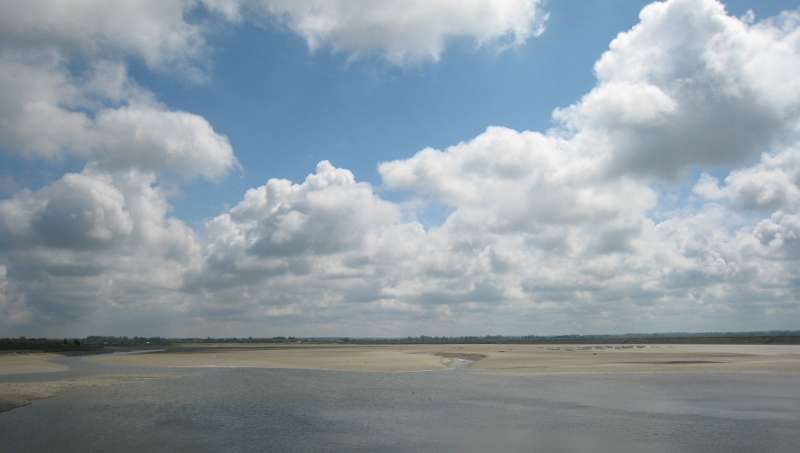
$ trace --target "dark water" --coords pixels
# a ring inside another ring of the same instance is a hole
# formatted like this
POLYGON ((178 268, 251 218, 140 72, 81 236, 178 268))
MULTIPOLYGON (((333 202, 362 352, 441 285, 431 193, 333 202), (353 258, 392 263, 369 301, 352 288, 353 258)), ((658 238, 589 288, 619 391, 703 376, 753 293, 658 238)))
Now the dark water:
POLYGON ((179 371, 181 379, 143 382, 72 391, 61 397, 37 402, 30 406, 0 414, 0 452, 158 452, 356 451, 573 452, 800 452, 800 377, 756 375, 585 375, 522 377, 481 376, 462 371, 399 374, 243 369, 196 369, 179 371))

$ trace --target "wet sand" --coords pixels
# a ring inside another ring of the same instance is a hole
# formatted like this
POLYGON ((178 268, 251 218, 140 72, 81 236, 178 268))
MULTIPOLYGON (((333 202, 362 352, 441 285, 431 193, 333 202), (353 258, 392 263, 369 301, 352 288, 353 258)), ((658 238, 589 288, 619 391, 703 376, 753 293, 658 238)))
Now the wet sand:
POLYGON ((31 353, 15 353, 0 353, 0 375, 34 373, 57 372, 65 371, 68 367, 54 362, 52 360, 60 356, 56 354, 35 352, 31 353))
POLYGON ((401 345, 379 346, 318 346, 299 345, 252 349, 245 347, 188 348, 170 352, 130 355, 108 355, 91 358, 101 362, 152 367, 232 367, 287 368, 377 372, 406 372, 447 369, 452 359, 462 359, 471 362, 466 369, 471 372, 526 375, 531 374, 574 373, 747 372, 782 373, 800 374, 800 346, 742 345, 401 345))
MULTIPOLYGON (((457 369, 472 373, 515 375, 614 373, 760 373, 800 375, 800 345, 597 345, 426 345, 350 346, 326 345, 221 345, 217 344, 179 347, 166 351, 135 354, 109 354, 93 356, 86 359, 102 364, 157 368, 232 368, 241 367, 330 370, 358 372, 418 372, 457 369)), ((13 382, 0 382, 0 412, 28 404, 34 400, 54 396, 72 388, 102 386, 175 376, 167 373, 151 375, 103 375, 78 378, 13 382)), ((47 373, 66 370, 66 366, 52 361, 58 355, 43 353, 0 355, 0 374, 47 373)))
POLYGON ((146 381, 156 379, 172 378, 176 376, 166 374, 157 374, 153 375, 112 375, 90 376, 71 379, 25 382, 0 382, 0 412, 6 411, 31 404, 35 400, 53 397, 73 388, 96 387, 103 387, 118 384, 146 381))
POLYGON ((54 360, 63 357, 57 354, 37 352, 13 353, 0 353, 0 375, 9 377, 0 382, 0 412, 27 405, 35 400, 47 398, 58 395, 72 388, 107 386, 121 383, 138 382, 146 380, 175 377, 168 373, 162 373, 151 375, 128 374, 124 375, 108 375, 86 376, 68 379, 38 379, 34 381, 27 381, 23 379, 13 381, 15 375, 56 373, 68 370, 67 366, 54 360))

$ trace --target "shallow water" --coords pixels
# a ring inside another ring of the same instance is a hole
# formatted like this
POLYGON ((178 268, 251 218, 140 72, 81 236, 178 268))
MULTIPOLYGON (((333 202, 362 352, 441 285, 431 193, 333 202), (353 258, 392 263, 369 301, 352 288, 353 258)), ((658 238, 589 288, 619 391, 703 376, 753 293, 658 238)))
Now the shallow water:
MULTIPOLYGON (((395 374, 241 368, 237 369, 175 369, 182 378, 75 390, 55 399, 36 401, 33 405, 0 414, 0 452, 70 452, 103 451, 125 452, 376 451, 555 452, 564 451, 623 452, 796 452, 800 441, 800 376, 697 374, 566 375, 527 377, 477 375, 463 370, 395 374)), ((97 367, 82 368, 74 361, 72 375, 97 372, 97 367)), ((129 372, 151 371, 125 368, 129 372)))

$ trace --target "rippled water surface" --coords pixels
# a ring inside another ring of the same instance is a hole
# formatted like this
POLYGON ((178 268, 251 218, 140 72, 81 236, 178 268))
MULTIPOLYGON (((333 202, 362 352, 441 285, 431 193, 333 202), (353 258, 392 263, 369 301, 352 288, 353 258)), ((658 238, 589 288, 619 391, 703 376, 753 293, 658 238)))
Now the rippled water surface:
POLYGON ((179 379, 132 383, 103 388, 85 388, 0 415, 0 452, 87 452, 91 451, 136 452, 373 451, 557 452, 562 451, 621 452, 797 452, 800 445, 800 377, 749 374, 735 375, 574 375, 519 377, 476 375, 463 370, 401 374, 361 373, 237 368, 178 370, 179 379))

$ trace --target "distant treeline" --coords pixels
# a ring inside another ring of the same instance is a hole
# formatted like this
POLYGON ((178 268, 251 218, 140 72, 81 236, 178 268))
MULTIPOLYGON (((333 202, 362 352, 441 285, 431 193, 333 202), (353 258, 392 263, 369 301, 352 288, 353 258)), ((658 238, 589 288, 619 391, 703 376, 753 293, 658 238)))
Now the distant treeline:
POLYGON ((103 352, 103 345, 88 344, 84 339, 60 339, 19 337, 17 338, 0 338, 0 351, 8 351, 19 350, 49 352, 55 352, 65 354, 82 354, 103 352))
POLYGON ((446 337, 448 336, 426 336, 395 338, 333 337, 302 337, 284 336, 266 337, 188 338, 105 336, 91 336, 83 338, 67 338, 61 339, 16 337, 18 338, 0 338, 0 350, 32 350, 70 354, 107 352, 120 349, 143 348, 163 348, 169 346, 216 343, 271 344, 345 344, 368 345, 417 344, 546 344, 559 343, 582 344, 655 344, 800 344, 800 331, 789 331, 670 333, 638 333, 610 335, 505 336, 501 335, 446 337))
POLYGON ((643 334, 637 333, 625 334, 575 335, 539 336, 535 335, 519 336, 507 336, 499 335, 477 336, 447 337, 426 336, 399 338, 357 338, 313 339, 317 341, 335 341, 340 343, 363 344, 551 344, 555 343, 572 344, 632 344, 636 343, 643 344, 800 344, 800 331, 766 331, 764 332, 714 332, 692 333, 665 333, 643 334))
POLYGON ((0 351, 23 350, 79 354, 105 352, 138 348, 147 349, 155 349, 184 344, 231 343, 272 343, 281 344, 310 342, 296 337, 246 338, 185 338, 109 336, 90 336, 83 338, 65 338, 61 339, 24 337, 0 338, 0 351))

